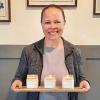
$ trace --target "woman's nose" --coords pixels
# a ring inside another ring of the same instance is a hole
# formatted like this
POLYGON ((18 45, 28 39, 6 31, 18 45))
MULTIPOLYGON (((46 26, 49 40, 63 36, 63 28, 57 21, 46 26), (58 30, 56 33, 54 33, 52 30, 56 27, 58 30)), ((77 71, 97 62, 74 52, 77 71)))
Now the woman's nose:
POLYGON ((51 28, 56 28, 56 24, 55 23, 51 23, 51 28))

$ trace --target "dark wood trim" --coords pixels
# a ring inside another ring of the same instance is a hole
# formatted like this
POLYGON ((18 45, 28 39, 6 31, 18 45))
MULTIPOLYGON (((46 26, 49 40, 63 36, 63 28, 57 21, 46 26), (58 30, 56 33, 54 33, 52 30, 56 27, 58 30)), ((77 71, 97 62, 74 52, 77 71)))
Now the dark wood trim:
POLYGON ((8 19, 6 20, 0 20, 0 22, 11 22, 11 2, 12 1, 8 0, 8 19))
POLYGON ((96 10, 96 2, 98 1, 94 0, 93 1, 93 15, 100 15, 100 13, 97 13, 96 10))
MULTIPOLYGON (((27 0, 27 7, 43 7, 48 5, 29 5, 29 0, 27 0)), ((75 0, 75 5, 60 5, 58 6, 67 7, 77 7, 77 0, 75 0)))

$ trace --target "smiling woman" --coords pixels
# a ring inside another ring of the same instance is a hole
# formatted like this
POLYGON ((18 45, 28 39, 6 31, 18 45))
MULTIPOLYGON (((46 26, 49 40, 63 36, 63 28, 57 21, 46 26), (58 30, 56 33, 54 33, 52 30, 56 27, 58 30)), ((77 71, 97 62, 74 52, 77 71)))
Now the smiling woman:
MULTIPOLYGON (((74 87, 78 87, 82 89, 85 92, 89 90, 90 88, 90 86, 83 72, 83 63, 81 54, 79 49, 77 48, 72 44, 67 41, 62 37, 63 31, 65 24, 65 15, 63 10, 60 6, 56 5, 48 5, 42 10, 41 17, 41 23, 44 35, 44 38, 34 43, 27 46, 23 49, 19 64, 18 68, 17 70, 11 87, 13 91, 16 91, 17 88, 22 88, 22 86, 26 85, 26 79, 27 75, 34 74, 38 76, 38 80, 39 86, 42 86, 43 84, 44 77, 50 75, 54 75, 56 79, 57 84, 55 85, 60 86, 61 86, 62 81, 62 77, 65 75, 73 75, 74 81, 74 87)), ((43 92, 45 93, 37 92, 33 92, 31 93, 27 93, 27 100, 69 100, 78 100, 78 94, 76 93, 66 93, 68 92, 62 93, 56 93, 43 92)))
POLYGON ((61 11, 58 9, 54 7, 52 7, 48 9, 45 9, 44 13, 43 11, 42 22, 42 26, 46 41, 50 42, 51 41, 52 41, 54 45, 54 41, 57 41, 55 40, 59 41, 59 39, 61 36, 62 35, 65 23, 65 20, 63 19, 63 15, 61 11), (49 13, 50 12, 52 13, 49 13))

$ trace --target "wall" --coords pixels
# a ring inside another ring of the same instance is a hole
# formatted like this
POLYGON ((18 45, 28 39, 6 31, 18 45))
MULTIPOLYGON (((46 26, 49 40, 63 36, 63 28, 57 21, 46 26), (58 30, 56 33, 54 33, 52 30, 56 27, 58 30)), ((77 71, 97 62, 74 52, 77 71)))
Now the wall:
MULTIPOLYGON (((40 8, 38 7, 36 8, 32 7, 30 8, 26 6, 26 0, 11 0, 11 22, 0 22, 0 44, 11 44, 9 45, 18 44, 18 45, 25 44, 29 44, 43 37, 42 29, 41 28, 40 20, 41 6, 40 8)), ((64 9, 66 16, 67 23, 66 24, 63 36, 68 40, 73 43, 79 45, 100 45, 100 38, 99 40, 100 34, 99 35, 100 31, 99 27, 100 23, 100 16, 93 16, 93 0, 77 0, 78 2, 77 7, 75 8, 64 8, 64 9)))

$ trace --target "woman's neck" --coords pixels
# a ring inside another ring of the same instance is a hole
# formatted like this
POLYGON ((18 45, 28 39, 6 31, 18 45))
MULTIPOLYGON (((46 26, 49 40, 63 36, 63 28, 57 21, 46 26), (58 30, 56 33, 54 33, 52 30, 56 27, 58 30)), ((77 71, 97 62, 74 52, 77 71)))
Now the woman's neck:
POLYGON ((47 47, 58 48, 61 47, 59 48, 63 47, 63 42, 61 38, 60 38, 56 40, 50 40, 45 38, 45 42, 44 46, 47 47))

